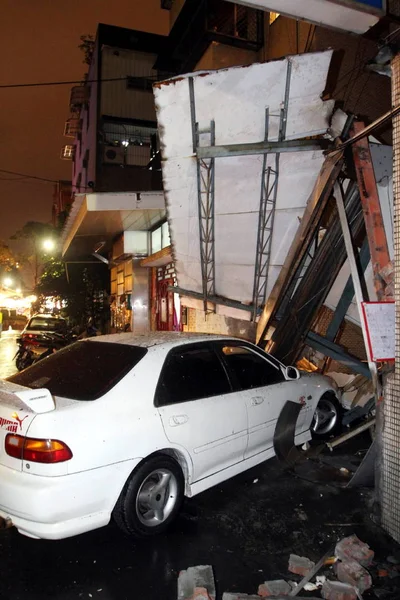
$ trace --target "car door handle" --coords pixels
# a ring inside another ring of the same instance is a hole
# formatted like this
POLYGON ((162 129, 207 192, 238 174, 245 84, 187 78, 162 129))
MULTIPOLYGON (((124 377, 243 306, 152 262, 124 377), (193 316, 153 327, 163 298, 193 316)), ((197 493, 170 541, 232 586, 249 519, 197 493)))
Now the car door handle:
POLYGON ((169 419, 169 423, 171 427, 179 426, 188 422, 188 416, 186 415, 174 415, 169 419))
POLYGON ((252 402, 251 401, 253 407, 254 406, 262 404, 264 401, 264 397, 258 396, 251 398, 252 402))

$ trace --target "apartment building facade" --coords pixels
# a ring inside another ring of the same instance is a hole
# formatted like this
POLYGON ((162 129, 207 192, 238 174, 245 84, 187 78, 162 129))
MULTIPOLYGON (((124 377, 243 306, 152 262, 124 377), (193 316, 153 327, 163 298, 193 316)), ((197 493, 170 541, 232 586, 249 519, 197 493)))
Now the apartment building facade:
POLYGON ((74 201, 62 234, 64 260, 68 263, 96 264, 101 268, 109 270, 110 282, 109 293, 112 331, 120 331, 131 328, 139 333, 154 328, 174 327, 174 305, 163 283, 164 279, 156 277, 156 269, 165 268, 170 276, 172 261, 162 186, 160 165, 157 156, 157 127, 152 88, 153 82, 168 75, 153 66, 165 43, 164 36, 99 24, 93 48, 90 67, 85 81, 71 90, 70 114, 65 126, 65 135, 71 139, 62 149, 61 158, 71 160, 74 201))

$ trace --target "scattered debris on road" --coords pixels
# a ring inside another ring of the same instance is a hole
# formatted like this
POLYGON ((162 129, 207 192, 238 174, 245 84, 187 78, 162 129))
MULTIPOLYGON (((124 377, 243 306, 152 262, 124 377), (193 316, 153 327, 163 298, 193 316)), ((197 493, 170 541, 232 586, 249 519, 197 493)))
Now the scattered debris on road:
MULTIPOLYGON (((309 598, 307 600, 363 600, 362 594, 372 587, 372 576, 367 567, 371 568, 373 575, 381 583, 384 578, 400 577, 400 560, 392 556, 386 557, 386 562, 378 564, 375 560, 375 552, 355 535, 351 535, 340 540, 336 545, 333 553, 331 547, 316 564, 307 557, 290 554, 289 560, 288 571, 303 577, 301 581, 297 582, 281 579, 266 581, 259 585, 257 594, 250 594, 234 592, 224 592, 221 600, 259 600, 264 597, 273 600, 282 600, 286 598, 295 597, 299 600, 306 600, 303 596, 299 596, 302 590, 306 592, 317 592, 321 596, 309 598), (324 575, 316 575, 321 569, 326 570, 324 575)), ((212 567, 208 566, 189 567, 179 574, 178 585, 178 600, 216 600, 216 589, 212 567)), ((384 590, 378 587, 376 597, 383 597, 384 590)))

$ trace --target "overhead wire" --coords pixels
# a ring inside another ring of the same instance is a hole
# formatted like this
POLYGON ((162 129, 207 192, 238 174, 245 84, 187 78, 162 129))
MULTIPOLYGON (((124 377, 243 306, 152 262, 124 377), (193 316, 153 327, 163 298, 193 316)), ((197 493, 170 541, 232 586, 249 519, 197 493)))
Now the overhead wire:
MULTIPOLYGON (((22 181, 26 182, 27 179, 35 180, 42 183, 53 183, 58 184, 60 180, 42 177, 13 171, 2 169, 0 169, 0 173, 2 173, 17 176, 13 178, 4 178, 0 176, 0 181, 11 181, 22 182, 22 181)), ((76 186, 72 185, 72 187, 78 188, 91 189, 90 186, 83 186, 85 185, 76 186)))
MULTIPOLYGON (((80 80, 60 81, 38 82, 27 83, 5 84, 0 84, 0 89, 22 88, 33 87, 57 86, 62 85, 74 85, 72 84, 84 85, 90 83, 99 83, 128 80, 128 75, 123 77, 110 78, 100 79, 80 80)), ((139 76, 134 78, 136 79, 145 80, 154 79, 155 82, 158 78, 155 76, 139 76)))

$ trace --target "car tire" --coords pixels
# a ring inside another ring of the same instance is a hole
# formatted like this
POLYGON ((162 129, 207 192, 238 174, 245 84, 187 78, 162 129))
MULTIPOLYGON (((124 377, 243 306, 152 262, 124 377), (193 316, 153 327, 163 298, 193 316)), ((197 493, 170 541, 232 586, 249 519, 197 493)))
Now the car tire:
POLYGON ((342 421, 343 409, 335 394, 332 392, 327 392, 320 398, 310 427, 313 439, 322 440, 338 435, 342 429, 342 421))
POLYGON ((147 537, 156 535, 165 531, 179 513, 184 498, 184 479, 182 471, 179 465, 173 458, 163 455, 155 455, 139 465, 127 481, 121 493, 113 512, 113 517, 117 525, 124 533, 134 537, 147 537))

